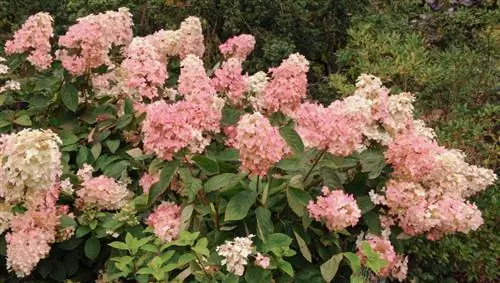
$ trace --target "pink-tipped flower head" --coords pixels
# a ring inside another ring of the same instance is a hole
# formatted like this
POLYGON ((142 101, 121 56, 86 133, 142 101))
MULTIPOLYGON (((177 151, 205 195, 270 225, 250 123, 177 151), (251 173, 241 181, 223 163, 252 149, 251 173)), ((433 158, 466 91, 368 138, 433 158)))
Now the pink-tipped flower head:
POLYGON ((346 194, 340 190, 335 190, 331 191, 325 186, 322 190, 323 196, 318 196, 315 202, 311 200, 307 208, 308 208, 309 214, 312 219, 323 222, 330 231, 339 231, 351 226, 355 226, 358 222, 361 216, 361 212, 353 196, 346 194))
POLYGON ((238 123, 236 131, 237 131, 234 143, 234 147, 239 150, 242 170, 248 171, 255 175, 265 176, 270 167, 283 158, 290 150, 276 128, 271 125, 268 119, 258 112, 251 114, 245 114, 238 123))
POLYGON ((186 58, 190 54, 200 57, 204 56, 203 55, 205 50, 204 43, 204 39, 202 31, 201 22, 199 18, 191 16, 187 18, 182 22, 178 31, 179 35, 178 48, 179 56, 182 58, 186 58))
POLYGON ((181 213, 181 207, 174 203, 168 202, 164 202, 155 209, 149 216, 147 220, 147 224, 153 228, 155 232, 156 236, 165 242, 170 242, 176 239, 180 233, 181 225, 181 221, 180 217, 181 213))
POLYGON ((229 38, 224 44, 219 45, 219 49, 222 54, 226 57, 233 57, 243 62, 246 58, 253 50, 256 42, 254 36, 247 34, 243 34, 229 38))
POLYGON ((5 51, 7 55, 15 53, 22 53, 29 52, 27 59, 32 65, 41 70, 49 68, 52 62, 53 57, 50 53, 51 49, 50 38, 54 36, 53 29, 53 18, 47 13, 41 12, 29 17, 19 30, 14 34, 13 39, 6 42, 5 47, 5 51))

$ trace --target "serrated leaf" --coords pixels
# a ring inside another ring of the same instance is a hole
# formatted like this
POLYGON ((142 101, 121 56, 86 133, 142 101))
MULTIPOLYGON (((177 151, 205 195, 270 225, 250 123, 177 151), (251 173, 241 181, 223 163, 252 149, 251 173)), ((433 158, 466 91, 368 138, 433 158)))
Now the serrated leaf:
POLYGON ((302 154, 304 151, 304 145, 302 140, 296 131, 290 126, 284 126, 279 129, 280 134, 290 147, 296 156, 297 155, 302 154))
POLYGON ((231 198, 227 205, 225 212, 225 216, 224 221, 231 221, 240 220, 246 217, 250 208, 256 201, 257 193, 249 190, 245 190, 238 193, 231 198))
POLYGON ((357 198, 357 202, 358 206, 363 214, 367 212, 368 212, 374 208, 375 208, 375 205, 371 200, 369 196, 363 196, 357 198))
POLYGON ((320 266, 321 275, 326 282, 331 282, 334 278, 338 270, 338 268, 343 257, 343 255, 341 254, 337 254, 333 256, 327 261, 320 266))
POLYGON ((59 219, 60 223, 60 226, 64 228, 69 227, 75 227, 77 224, 74 218, 70 217, 66 215, 62 215, 59 219))
POLYGON ((63 103, 66 107, 68 109, 73 112, 76 112, 79 103, 78 98, 78 90, 74 85, 67 83, 62 86, 61 91, 61 98, 63 103))
POLYGON ((237 184, 240 180, 244 178, 244 176, 239 174, 229 173, 223 173, 212 177, 206 182, 205 181, 204 188, 206 193, 208 193, 216 191, 222 188, 231 186, 237 184))
POLYGON ((293 268, 291 264, 285 260, 281 258, 278 258, 277 262, 278 264, 279 269, 280 269, 291 277, 295 276, 294 275, 294 271, 293 268))
POLYGON ((381 233, 381 231, 380 220, 377 214, 378 213, 372 212, 374 211, 369 211, 363 215, 363 219, 366 225, 368 226, 369 230, 375 234, 380 235, 381 233))
POLYGON ((365 150, 367 151, 363 151, 360 155, 360 161, 362 169, 361 170, 362 172, 369 173, 369 179, 374 179, 378 177, 381 173, 385 166, 385 160, 384 156, 381 152, 373 151, 365 150))
POLYGON ((301 252, 304 257, 308 262, 312 262, 312 256, 310 251, 306 243, 298 233, 295 230, 293 231, 301 252))

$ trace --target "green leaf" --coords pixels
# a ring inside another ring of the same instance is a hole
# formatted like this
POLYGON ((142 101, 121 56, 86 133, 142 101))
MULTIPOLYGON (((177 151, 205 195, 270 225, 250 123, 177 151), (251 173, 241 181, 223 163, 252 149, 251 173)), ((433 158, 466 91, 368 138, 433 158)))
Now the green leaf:
POLYGON ((106 146, 107 146, 111 153, 115 153, 118 148, 119 148, 120 144, 120 140, 105 140, 106 146))
POLYGON ((231 125, 237 123, 239 119, 242 114, 242 111, 232 108, 228 107, 224 107, 222 110, 222 116, 223 114, 222 123, 224 126, 231 125))
POLYGON ((290 126, 284 126, 279 129, 280 133, 283 138, 291 148, 295 155, 298 155, 304 152, 304 145, 301 138, 300 137, 294 129, 290 126))
POLYGON ((96 160, 98 159, 100 155, 102 150, 102 146, 100 142, 99 142, 95 144, 94 144, 91 149, 91 153, 95 161, 96 160))
POLYGON ((269 252, 273 252, 275 255, 280 256, 291 256, 295 254, 295 251, 291 250, 289 247, 293 240, 292 238, 285 234, 281 233, 273 233, 268 236, 266 241, 262 247, 262 251, 266 253, 269 252))
POLYGON ((18 125, 23 126, 27 126, 25 127, 32 126, 32 122, 29 116, 28 115, 24 115, 15 119, 13 122, 18 125))
POLYGON ((80 238, 73 237, 68 240, 65 241, 60 244, 59 245, 60 248, 67 251, 72 250, 73 250, 79 246, 84 240, 81 238, 80 238))
POLYGON ((371 200, 369 196, 363 196, 357 198, 357 202, 358 206, 363 214, 375 208, 375 205, 371 200))
POLYGON ((360 274, 352 274, 350 278, 350 283, 365 283, 366 281, 364 277, 360 274))
POLYGON ((350 252, 346 252, 342 254, 349 262, 350 265, 353 272, 353 273, 357 273, 361 272, 361 262, 359 256, 354 253, 350 252))
POLYGON ((87 257, 88 258, 92 260, 96 259, 100 252, 100 250, 101 248, 99 239, 95 238, 96 237, 91 237, 85 242, 84 249, 85 254, 87 257))
POLYGON ((219 190, 220 189, 226 187, 230 187, 236 185, 241 180, 245 177, 244 176, 240 174, 228 173, 224 173, 217 175, 210 178, 204 185, 205 192, 208 193, 219 190))
POLYGON ((112 242, 108 244, 110 246, 116 249, 123 250, 127 250, 129 249, 127 245, 123 242, 117 241, 113 242, 112 242))
POLYGON ((79 103, 78 98, 78 90, 74 85, 67 83, 69 84, 64 84, 61 89, 61 96, 63 104, 72 112, 76 112, 79 103))
POLYGON ((77 224, 74 218, 70 217, 66 215, 62 215, 59 219, 60 221, 60 225, 62 228, 71 227, 75 227, 77 224))
POLYGON ((80 238, 84 236, 90 232, 92 230, 87 226, 80 226, 76 229, 75 236, 78 238, 80 238))
POLYGON ((386 261, 382 259, 380 255, 372 249, 368 242, 364 241, 362 244, 361 248, 364 256, 366 256, 366 264, 373 272, 378 273, 381 269, 387 265, 386 261))
POLYGON ((220 161, 239 161, 239 151, 233 148, 228 148, 230 149, 225 149, 225 150, 221 152, 216 155, 216 159, 220 161))
POLYGON ((127 126, 131 123, 133 119, 133 115, 127 114, 119 118, 116 123, 116 128, 121 129, 125 128, 127 126))
POLYGON ((196 244, 192 249, 194 251, 199 255, 202 255, 208 257, 210 254, 210 252, 207 247, 208 243, 208 242, 207 238, 201 238, 196 244))
POLYGON ((343 257, 343 255, 341 254, 337 254, 333 256, 327 261, 320 266, 321 274, 323 278, 326 282, 331 282, 335 276, 337 272, 338 268, 343 257))
POLYGON ((337 171, 331 168, 327 167, 322 167, 320 170, 320 174, 324 181, 324 184, 330 188, 330 189, 343 188, 341 179, 339 176, 337 171))
POLYGON ((379 220, 378 214, 372 211, 369 211, 363 215, 363 218, 366 225, 368 226, 369 230, 378 235, 382 234, 381 233, 380 218, 379 220))
POLYGON ((291 264, 285 260, 281 258, 278 258, 277 261, 279 269, 280 269, 290 276, 291 277, 295 276, 294 275, 294 271, 293 268, 291 264))
POLYGON ((286 195, 287 195, 287 200, 290 207, 294 213, 301 217, 303 216, 306 210, 306 208, 311 198, 309 194, 306 191, 292 187, 288 187, 286 195))
POLYGON ((268 282, 272 282, 272 273, 268 270, 258 267, 257 266, 253 264, 249 264, 246 269, 244 278, 246 283, 257 283, 268 282))
POLYGON ((385 160, 384 155, 380 152, 376 151, 364 150, 360 155, 361 171, 365 173, 369 172, 369 179, 374 179, 378 177, 381 173, 385 166, 385 160))
POLYGON ((255 211, 257 223, 257 235, 264 243, 268 235, 270 234, 274 231, 274 227, 271 218, 271 213, 269 209, 262 207, 258 207, 255 211))
POLYGON ((256 201, 257 193, 249 190, 245 190, 238 193, 232 197, 227 205, 225 212, 225 221, 231 221, 240 220, 246 217, 250 208, 256 201))
POLYGON ((306 243, 298 233, 295 230, 293 231, 301 252, 304 257, 307 261, 312 263, 312 256, 310 251, 306 243))
POLYGON ((162 170, 160 174, 160 181, 154 185, 153 186, 149 191, 148 206, 150 206, 155 202, 157 198, 167 190, 170 183, 178 168, 179 163, 174 161, 175 162, 169 162, 162 170))
POLYGON ((219 171, 219 167, 216 161, 212 159, 202 155, 197 155, 192 158, 192 159, 198 167, 202 170, 208 175, 213 175, 218 173, 219 171))
POLYGON ((46 278, 48 276, 52 269, 52 261, 48 259, 42 259, 37 266, 37 270, 43 278, 46 278))

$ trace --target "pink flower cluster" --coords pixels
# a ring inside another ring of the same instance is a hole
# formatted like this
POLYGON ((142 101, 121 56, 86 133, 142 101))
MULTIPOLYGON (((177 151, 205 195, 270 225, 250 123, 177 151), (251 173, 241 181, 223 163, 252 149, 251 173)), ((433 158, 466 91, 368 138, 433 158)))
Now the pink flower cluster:
POLYGON ((214 87, 217 91, 222 92, 226 95, 232 105, 241 105, 244 97, 244 93, 246 89, 245 77, 242 74, 242 65, 241 61, 235 58, 230 58, 224 62, 220 68, 216 70, 212 79, 212 83, 214 87))
POLYGON ((201 152, 211 140, 203 134, 207 132, 212 132, 216 133, 220 131, 220 121, 222 118, 222 109, 224 102, 222 99, 217 97, 214 89, 203 67, 203 63, 197 56, 190 54, 181 63, 182 68, 179 80, 179 85, 178 89, 180 94, 184 95, 185 99, 168 105, 165 101, 159 101, 147 106, 146 113, 146 119, 143 124, 142 130, 144 134, 144 147, 147 152, 153 152, 161 158, 171 160, 174 154, 182 149, 187 147, 192 152, 201 152))
POLYGON ((280 135, 278 129, 272 126, 267 118, 258 112, 243 115, 239 121, 236 129, 237 133, 233 144, 235 148, 239 150, 241 165, 241 169, 260 176, 265 176, 270 167, 280 160, 290 151, 284 140, 280 135))
POLYGON ((95 15, 91 14, 83 18, 79 18, 75 25, 70 26, 66 34, 59 38, 59 45, 65 49, 58 50, 58 57, 64 67, 71 73, 75 75, 81 75, 92 68, 96 68, 104 64, 111 66, 113 65, 109 56, 109 52, 113 46, 124 46, 131 42, 133 36, 132 29, 133 24, 132 19, 132 15, 127 8, 120 8, 117 12, 111 11, 95 15))
POLYGON ((358 242, 358 250, 357 254, 361 259, 362 263, 365 264, 367 259, 366 255, 363 252, 361 245, 367 242, 368 244, 375 253, 379 255, 380 259, 384 260, 386 263, 380 270, 376 275, 383 277, 387 277, 391 276, 401 282, 406 278, 407 270, 407 258, 402 257, 397 255, 389 239, 384 237, 377 236, 369 233, 366 237, 366 241, 362 241, 358 242))
POLYGON ((5 51, 7 55, 15 53, 20 53, 29 52, 27 59, 32 65, 41 70, 49 68, 52 62, 50 38, 54 36, 53 29, 53 18, 47 13, 41 12, 29 17, 19 30, 14 34, 13 39, 6 42, 5 47, 5 51))
POLYGON ((145 173, 141 178, 139 181, 139 185, 143 188, 144 193, 147 194, 152 186, 158 182, 159 180, 159 175, 157 174, 153 174, 145 173))
POLYGON ((87 174, 82 180, 81 188, 75 193, 78 197, 76 201, 77 206, 81 209, 85 207, 95 208, 99 210, 118 210, 128 202, 131 198, 132 194, 126 187, 126 186, 118 182, 114 179, 103 175, 96 177, 89 177, 87 174))
POLYGON ((317 104, 307 103, 303 103, 294 114, 297 123, 296 130, 299 134, 307 147, 311 147, 319 149, 326 150, 330 153, 337 156, 346 156, 350 154, 361 147, 363 142, 363 126, 367 123, 362 111, 349 113, 345 112, 347 104, 343 101, 336 101, 326 108, 317 104))
POLYGON ((310 216, 313 220, 324 222, 327 228, 331 231, 339 231, 351 226, 355 226, 361 216, 361 212, 353 196, 346 194, 341 190, 336 190, 330 191, 328 187, 324 186, 322 189, 323 196, 318 196, 315 202, 311 200, 307 207, 310 216))
POLYGON ((158 88, 162 87, 167 77, 167 68, 165 62, 156 51, 154 46, 144 38, 137 37, 132 40, 125 52, 126 57, 122 64, 124 75, 125 86, 129 88, 132 91, 137 91, 139 95, 139 102, 142 97, 146 97, 151 100, 158 97, 158 88))
POLYGON ((204 39, 202 31, 201 23, 199 18, 191 16, 187 18, 182 22, 178 31, 179 35, 178 48, 179 55, 182 59, 187 57, 190 54, 197 55, 195 56, 202 57, 205 50, 204 43, 204 39))
POLYGON ((156 236, 165 242, 170 242, 176 239, 180 233, 181 225, 181 221, 180 217, 181 213, 181 207, 173 203, 169 202, 164 202, 157 207, 154 212, 150 214, 147 220, 148 225, 154 228, 156 236))
POLYGON ((241 61, 245 60, 247 57, 253 50, 256 42, 254 36, 247 34, 243 34, 229 38, 224 44, 219 45, 219 49, 222 54, 227 57, 233 57, 241 61))
POLYGON ((262 106, 269 113, 280 111, 286 114, 290 114, 298 108, 303 98, 305 98, 307 90, 307 73, 309 69, 309 62, 301 55, 296 53, 291 55, 281 63, 281 65, 275 68, 269 70, 272 75, 270 80, 266 85, 262 95, 259 99, 261 100, 258 104, 262 106))
MULTIPOLYGON (((73 218, 72 214, 68 214, 68 207, 64 206, 56 206, 56 202, 59 196, 59 188, 55 187, 45 192, 40 192, 37 198, 33 198, 27 205, 28 210, 25 213, 16 215, 10 224, 11 232, 6 235, 7 249, 7 266, 9 270, 13 270, 18 277, 24 277, 30 274, 40 260, 48 256, 50 249, 50 245, 56 241, 59 232, 58 227, 62 214, 73 218)), ((66 232, 66 239, 72 235, 72 230, 66 232)))

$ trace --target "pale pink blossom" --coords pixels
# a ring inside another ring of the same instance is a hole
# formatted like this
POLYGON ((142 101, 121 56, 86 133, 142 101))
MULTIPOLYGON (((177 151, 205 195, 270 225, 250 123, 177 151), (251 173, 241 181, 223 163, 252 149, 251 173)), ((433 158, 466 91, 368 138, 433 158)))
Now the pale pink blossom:
POLYGON ((139 181, 139 185, 143 188, 144 193, 148 193, 150 189, 153 185, 159 181, 159 175, 157 174, 153 174, 145 173, 141 178, 139 181))
POLYGON ((248 171, 253 174, 265 176, 270 167, 283 158, 289 151, 288 147, 277 129, 271 125, 268 119, 258 112, 243 115, 238 124, 236 130, 237 134, 234 140, 234 147, 239 150, 241 165, 242 170, 248 171))
POLYGON ((49 68, 52 62, 53 57, 50 53, 51 49, 50 38, 52 38, 54 34, 53 29, 53 18, 47 13, 41 12, 29 17, 19 30, 14 34, 13 39, 6 42, 5 47, 5 51, 7 55, 15 53, 22 53, 29 52, 27 59, 32 65, 41 70, 49 68))
POLYGON ((180 217, 181 213, 181 207, 174 203, 168 202, 164 202, 157 207, 149 216, 147 220, 148 225, 154 228, 155 233, 158 238, 165 242, 170 242, 176 239, 180 233, 181 227, 181 221, 180 217))
POLYGON ((269 267, 270 263, 270 258, 261 254, 262 253, 257 253, 256 257, 255 262, 256 265, 262 267, 260 268, 267 269, 269 267))
POLYGON ((77 206, 80 208, 86 207, 95 208, 99 210, 118 210, 130 200, 132 196, 132 192, 127 189, 126 186, 118 182, 115 179, 102 175, 98 177, 94 177, 84 180, 80 189, 75 193, 78 197, 76 201, 77 206))
POLYGON ((212 79, 212 83, 215 89, 219 92, 224 93, 227 97, 231 104, 236 105, 241 105, 244 97, 244 93, 246 88, 244 76, 242 74, 242 66, 241 61, 234 58, 229 58, 227 61, 223 62, 221 67, 215 71, 214 76, 212 79))
POLYGON ((310 217, 315 220, 323 222, 330 231, 339 231, 351 226, 355 226, 358 222, 361 216, 361 212, 353 196, 346 194, 340 190, 336 190, 330 191, 328 187, 324 186, 322 189, 323 196, 318 196, 315 202, 311 200, 307 207, 310 217))
POLYGON ((201 22, 199 18, 191 16, 187 18, 182 22, 178 31, 179 40, 177 44, 179 56, 182 58, 186 58, 190 54, 200 57, 204 56, 203 55, 205 50, 204 43, 204 39, 202 31, 201 22))
POLYGON ((256 42, 254 36, 247 34, 243 34, 231 37, 223 44, 219 45, 219 49, 221 53, 227 57, 233 57, 241 61, 245 60, 247 56, 251 53, 254 48, 256 42))
POLYGON ((232 242, 226 240, 223 245, 217 246, 216 250, 218 254, 224 258, 221 263, 226 266, 228 272, 234 273, 235 275, 240 276, 244 275, 245 267, 248 262, 248 257, 252 252, 253 247, 252 246, 253 243, 251 239, 255 235, 250 235, 246 237, 235 237, 232 242))

